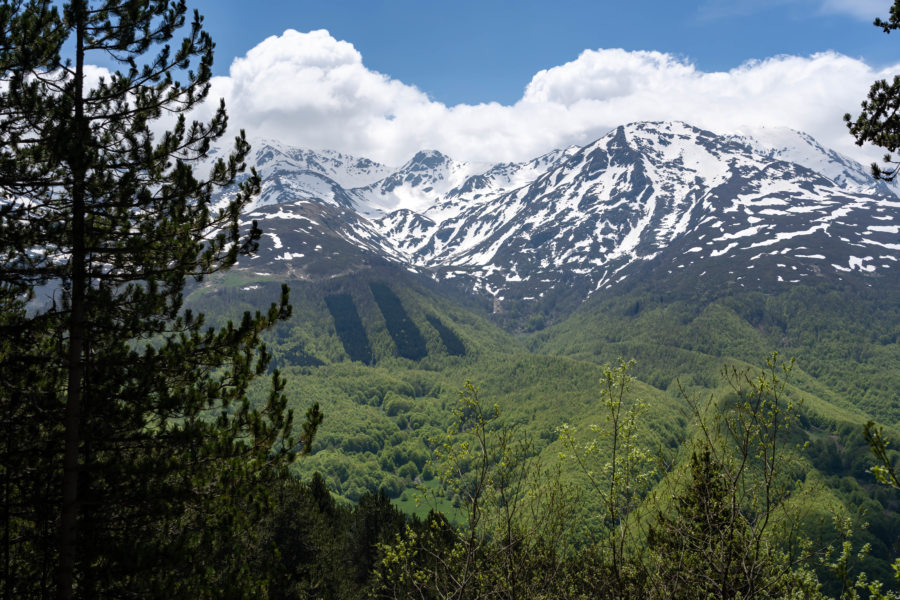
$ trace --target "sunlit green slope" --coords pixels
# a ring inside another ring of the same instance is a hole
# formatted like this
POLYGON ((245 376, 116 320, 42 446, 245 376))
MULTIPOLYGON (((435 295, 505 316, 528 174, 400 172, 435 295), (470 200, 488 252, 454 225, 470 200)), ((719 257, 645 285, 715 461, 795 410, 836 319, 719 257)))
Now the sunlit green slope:
MULTIPOLYGON (((414 503, 417 485, 433 486, 432 450, 452 421, 460 390, 467 380, 478 386, 484 402, 499 405, 504 422, 518 424, 522 435, 533 439, 537 456, 561 465, 568 480, 579 481, 576 465, 561 460, 557 428, 567 423, 582 432, 606 419, 597 388, 602 364, 635 359, 633 397, 647 405, 639 426, 644 445, 658 455, 683 460, 682 445, 694 435, 689 399, 724 398, 730 390, 720 376, 724 365, 754 370, 774 351, 798 359, 790 378, 789 395, 801 405, 796 440, 809 443, 803 454, 809 475, 824 485, 816 495, 820 517, 835 497, 852 510, 866 509, 872 527, 862 536, 874 545, 872 569, 885 572, 891 545, 900 532, 896 501, 888 490, 879 490, 866 470, 873 464, 862 436, 862 424, 873 418, 893 428, 900 422, 900 304, 884 294, 831 287, 791 287, 776 293, 736 290, 716 295, 658 286, 635 286, 620 293, 592 299, 564 319, 535 333, 511 333, 498 326, 491 307, 456 295, 406 272, 385 267, 319 282, 289 281, 294 316, 271 334, 267 344, 287 384, 287 394, 297 414, 318 401, 326 415, 313 454, 294 465, 299 476, 322 472, 332 492, 351 500, 380 487, 410 512, 429 509, 414 503)), ((276 297, 279 285, 243 277, 216 281, 193 292, 190 304, 216 318, 233 318, 276 297)), ((437 508, 452 510, 453 498, 437 508)))

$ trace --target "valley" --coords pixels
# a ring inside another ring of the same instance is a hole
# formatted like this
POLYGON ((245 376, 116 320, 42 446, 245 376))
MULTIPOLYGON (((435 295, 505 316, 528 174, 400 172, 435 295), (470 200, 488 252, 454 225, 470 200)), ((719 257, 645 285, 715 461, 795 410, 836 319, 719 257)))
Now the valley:
POLYGON ((877 489, 861 427, 870 419, 885 425, 891 437, 900 434, 900 228, 900 200, 887 185, 869 182, 864 168, 795 132, 780 132, 781 146, 741 136, 722 137, 678 123, 625 125, 590 146, 559 151, 522 165, 500 165, 478 173, 438 153, 421 153, 395 173, 366 160, 265 146, 256 151, 264 181, 262 198, 246 214, 265 230, 258 253, 192 293, 190 305, 213 316, 236 318, 243 310, 268 306, 282 282, 290 284, 294 317, 276 327, 267 342, 296 413, 316 400, 326 415, 312 454, 294 465, 304 480, 319 471, 333 494, 352 501, 381 488, 403 510, 424 516, 432 507, 452 512, 452 496, 429 505, 421 493, 434 484, 436 445, 454 421, 453 410, 467 380, 534 444, 535 458, 562 466, 565 479, 578 480, 577 469, 558 458, 565 449, 558 432, 567 425, 583 432, 606 418, 597 387, 604 365, 634 359, 632 396, 647 406, 639 424, 641 443, 652 453, 681 462, 697 433, 690 407, 693 400, 728 396, 722 368, 758 369, 772 352, 797 359, 787 389, 799 408, 795 442, 803 445, 804 479, 816 484, 814 513, 825 519, 835 501, 851 513, 865 510, 872 525, 860 538, 874 545, 866 569, 888 580, 887 561, 900 530, 896 499, 877 489))

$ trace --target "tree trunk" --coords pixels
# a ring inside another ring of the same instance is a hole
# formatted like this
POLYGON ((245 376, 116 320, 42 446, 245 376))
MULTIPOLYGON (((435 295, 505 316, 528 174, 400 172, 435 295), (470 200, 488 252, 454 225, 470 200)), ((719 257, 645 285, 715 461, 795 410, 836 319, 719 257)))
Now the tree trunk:
POLYGON ((72 168, 72 271, 69 332, 69 344, 66 367, 68 371, 65 420, 65 448, 64 452, 59 550, 59 564, 57 576, 57 597, 61 600, 70 600, 73 595, 77 534, 78 503, 79 449, 81 440, 82 398, 84 379, 84 359, 86 283, 85 177, 86 173, 81 134, 85 123, 84 118, 83 85, 85 4, 83 0, 74 3, 73 12, 75 17, 76 39, 75 83, 73 99, 75 134, 70 141, 67 158, 72 168))

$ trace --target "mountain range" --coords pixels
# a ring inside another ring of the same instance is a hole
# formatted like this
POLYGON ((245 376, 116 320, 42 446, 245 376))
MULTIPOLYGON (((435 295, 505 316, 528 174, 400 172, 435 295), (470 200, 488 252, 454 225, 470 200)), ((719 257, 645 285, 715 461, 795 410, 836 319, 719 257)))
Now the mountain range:
POLYGON ((345 153, 294 148, 272 141, 257 141, 248 165, 256 167, 263 180, 262 193, 246 213, 247 222, 257 219, 265 232, 258 254, 241 262, 237 268, 254 277, 320 280, 382 264, 393 265, 490 302, 494 313, 528 313, 558 306, 570 311, 590 296, 634 280, 690 279, 695 285, 769 290, 811 279, 850 281, 855 285, 869 286, 900 281, 900 201, 893 186, 872 180, 866 167, 819 144, 810 136, 793 130, 760 128, 723 136, 679 122, 641 123, 620 126, 587 146, 558 149, 524 163, 478 164, 457 161, 435 150, 423 150, 397 169, 345 153))

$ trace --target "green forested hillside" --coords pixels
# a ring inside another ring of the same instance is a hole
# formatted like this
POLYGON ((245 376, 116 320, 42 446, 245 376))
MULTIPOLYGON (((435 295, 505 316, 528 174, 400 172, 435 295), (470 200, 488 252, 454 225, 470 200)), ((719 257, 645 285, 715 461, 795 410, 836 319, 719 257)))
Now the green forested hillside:
POLYGON ((900 420, 897 391, 900 387, 900 298, 892 288, 861 290, 824 285, 816 286, 798 285, 773 293, 734 291, 708 300, 685 294, 664 294, 640 287, 623 295, 591 300, 568 319, 531 338, 531 349, 536 352, 569 356, 606 363, 618 356, 634 357, 638 362, 637 377, 663 389, 680 373, 710 373, 700 365, 721 363, 722 358, 738 359, 753 364, 773 349, 797 359, 803 389, 851 413, 861 411, 885 423, 897 424, 900 420))
MULTIPOLYGON (((793 440, 800 445, 803 479, 811 483, 807 529, 822 540, 838 539, 830 523, 835 506, 870 528, 856 532, 856 541, 873 545, 865 569, 885 580, 892 579, 888 565, 900 528, 897 498, 891 490, 879 488, 868 470, 874 463, 862 434, 863 426, 871 418, 887 426, 890 437, 900 421, 900 345, 898 339, 900 304, 880 294, 821 287, 796 287, 769 294, 739 291, 707 299, 640 288, 593 299, 563 320, 532 334, 511 334, 498 326, 482 305, 461 303, 432 284, 386 271, 366 275, 332 280, 325 285, 292 282, 293 318, 277 328, 267 343, 287 382, 286 393, 297 410, 317 400, 326 416, 311 456, 295 464, 295 472, 304 480, 319 472, 331 492, 352 502, 381 489, 403 510, 423 516, 434 507, 452 516, 461 499, 450 494, 422 503, 422 490, 437 490, 435 449, 454 420, 453 411, 465 382, 474 382, 485 402, 499 406, 502 423, 518 427, 518 434, 533 441, 532 456, 561 469, 562 480, 582 488, 587 484, 574 463, 559 458, 567 450, 558 430, 567 424, 586 440, 590 426, 606 422, 606 410, 599 398, 603 364, 634 359, 632 397, 646 405, 637 423, 640 444, 653 455, 685 466, 696 431, 690 402, 725 399, 733 391, 722 377, 723 366, 753 370, 773 351, 796 359, 786 392, 799 407, 793 440), (353 360, 328 301, 339 297, 355 309, 371 349, 372 365, 353 360), (415 331, 419 331, 425 351, 416 350, 415 331)), ((211 315, 251 307, 272 295, 272 284, 242 281, 196 290, 191 300, 211 315)), ((601 510, 601 499, 588 495, 579 500, 583 515, 601 510)))

